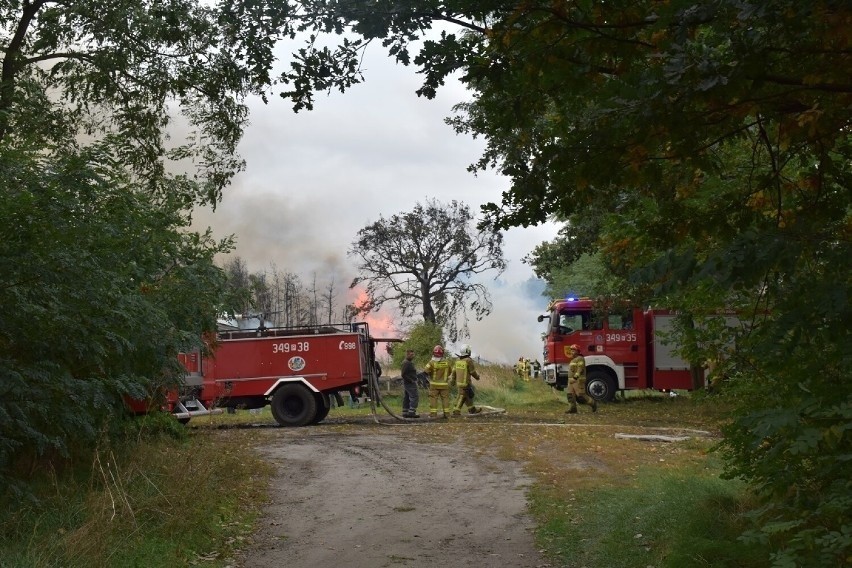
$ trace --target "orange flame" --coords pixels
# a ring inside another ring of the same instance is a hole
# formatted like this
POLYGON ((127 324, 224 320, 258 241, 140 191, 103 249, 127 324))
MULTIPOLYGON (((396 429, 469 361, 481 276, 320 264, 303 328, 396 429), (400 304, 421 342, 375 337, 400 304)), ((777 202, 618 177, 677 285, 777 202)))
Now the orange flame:
MULTIPOLYGON (((392 316, 383 308, 377 311, 361 312, 356 318, 368 323, 371 336, 378 338, 389 338, 398 337, 399 333, 392 316)), ((369 297, 364 289, 357 287, 351 291, 355 297, 352 303, 356 308, 362 309, 369 306, 369 297)))

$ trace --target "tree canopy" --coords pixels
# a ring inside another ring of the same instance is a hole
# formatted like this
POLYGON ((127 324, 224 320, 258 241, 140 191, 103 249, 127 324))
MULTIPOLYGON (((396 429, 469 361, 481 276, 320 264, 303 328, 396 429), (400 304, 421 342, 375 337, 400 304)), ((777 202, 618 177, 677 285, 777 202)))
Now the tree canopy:
POLYGON ((728 307, 756 323, 737 343, 737 386, 743 406, 724 443, 730 475, 745 477, 766 501, 762 519, 773 519, 756 538, 777 540, 776 563, 830 564, 849 557, 852 535, 841 519, 850 512, 850 481, 836 469, 849 460, 851 387, 845 379, 850 363, 850 225, 852 69, 852 7, 845 1, 762 0, 569 2, 441 1, 390 3, 307 1, 319 27, 359 33, 362 47, 380 40, 400 62, 418 65, 425 79, 419 93, 429 97, 453 73, 471 89, 471 100, 463 102, 450 122, 460 131, 484 138, 487 149, 471 170, 494 168, 511 180, 500 201, 486 206, 487 223, 498 228, 525 226, 552 218, 596 221, 587 236, 588 253, 601 252, 612 270, 625 275, 635 296, 693 313, 728 307), (415 56, 408 53, 412 40, 437 25, 441 37, 428 36, 415 56))
POLYGON ((177 385, 183 377, 176 358, 178 351, 199 344, 202 332, 215 329, 217 312, 226 308, 221 302, 225 276, 214 264, 214 255, 231 249, 230 239, 216 242, 209 234, 189 231, 192 204, 217 202, 230 179, 243 165, 235 150, 246 121, 245 96, 262 93, 269 80, 272 41, 286 32, 278 11, 257 4, 225 1, 218 8, 191 0, 114 2, 33 0, 0 3, 0 169, 3 185, 0 195, 0 306, 0 487, 15 487, 8 476, 21 462, 40 463, 43 456, 76 456, 95 447, 97 438, 109 439, 125 396, 142 397, 163 385, 177 385))
POLYGON ((491 304, 486 286, 470 277, 489 271, 496 271, 495 278, 505 269, 502 247, 502 233, 476 228, 469 206, 456 201, 446 204, 427 199, 426 205, 417 203, 411 211, 380 219, 360 230, 349 254, 357 259, 359 274, 352 282, 351 289, 365 284, 366 297, 355 307, 366 313, 376 310, 387 302, 394 302, 403 316, 410 317, 419 313, 425 321, 446 329, 451 341, 465 335, 468 309, 478 319, 490 313, 491 304))
POLYGON ((114 159, 126 166, 154 192, 181 191, 189 199, 215 203, 222 190, 243 163, 234 153, 248 116, 242 99, 261 90, 267 76, 256 71, 269 66, 272 60, 270 40, 279 36, 281 21, 273 16, 267 21, 238 2, 225 2, 221 11, 194 1, 79 1, 72 3, 35 0, 26 2, 5 2, 1 8, 3 61, 0 79, 0 140, 5 144, 53 149, 81 145, 93 140, 110 141, 114 159), (195 170, 192 183, 162 185, 169 162, 182 162, 182 169, 195 170))

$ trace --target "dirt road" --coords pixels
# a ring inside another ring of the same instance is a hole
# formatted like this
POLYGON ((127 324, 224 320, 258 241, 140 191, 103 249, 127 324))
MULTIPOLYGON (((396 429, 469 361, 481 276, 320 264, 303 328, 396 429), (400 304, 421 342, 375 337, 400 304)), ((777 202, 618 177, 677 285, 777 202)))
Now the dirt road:
POLYGON ((531 520, 525 514, 525 490, 530 481, 522 472, 519 465, 472 452, 466 446, 417 441, 410 426, 361 427, 345 432, 316 428, 279 429, 261 451, 279 470, 257 535, 236 563, 242 568, 285 566, 291 568, 344 566, 348 568, 417 567, 444 568, 471 567, 530 568, 551 566, 534 546, 531 520))

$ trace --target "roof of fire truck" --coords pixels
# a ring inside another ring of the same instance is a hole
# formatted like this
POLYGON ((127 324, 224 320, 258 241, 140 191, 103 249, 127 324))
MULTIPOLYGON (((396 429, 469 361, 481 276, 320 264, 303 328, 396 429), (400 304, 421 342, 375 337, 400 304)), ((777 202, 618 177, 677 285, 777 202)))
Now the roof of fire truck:
POLYGON ((550 311, 560 306, 570 304, 576 304, 577 306, 588 307, 592 306, 592 299, 588 297, 581 297, 567 296, 563 298, 552 299, 548 306, 547 310, 550 311))

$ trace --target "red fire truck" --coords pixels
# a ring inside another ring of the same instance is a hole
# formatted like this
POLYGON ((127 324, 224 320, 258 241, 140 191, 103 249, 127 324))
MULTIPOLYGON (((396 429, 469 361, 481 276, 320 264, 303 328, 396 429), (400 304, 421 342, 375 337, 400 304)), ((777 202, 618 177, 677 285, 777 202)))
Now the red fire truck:
POLYGON ((665 310, 630 308, 601 316, 589 298, 568 298, 552 301, 548 307, 548 312, 538 317, 538 322, 549 321, 544 337, 544 364, 542 369, 544 381, 560 390, 567 386, 568 367, 571 357, 569 346, 577 344, 585 358, 587 370, 586 391, 599 402, 613 400, 618 390, 641 389, 672 390, 677 389, 690 390, 693 386, 690 364, 678 356, 669 336, 673 329, 674 313, 665 310))
MULTIPOLYGON (((229 408, 255 409, 270 405, 275 420, 282 426, 301 426, 321 422, 329 413, 332 395, 340 399, 339 392, 353 392, 361 388, 374 386, 381 371, 375 359, 375 343, 379 341, 370 336, 367 322, 311 327, 282 327, 222 332, 208 345, 210 356, 204 356, 198 351, 179 355, 187 372, 184 390, 169 393, 166 407, 182 422, 187 422, 192 416, 209 414, 216 409, 229 408)), ((139 404, 130 407, 138 412, 139 404)))

